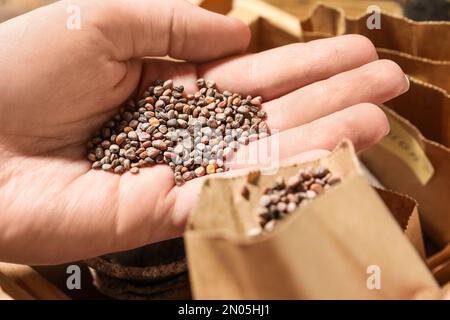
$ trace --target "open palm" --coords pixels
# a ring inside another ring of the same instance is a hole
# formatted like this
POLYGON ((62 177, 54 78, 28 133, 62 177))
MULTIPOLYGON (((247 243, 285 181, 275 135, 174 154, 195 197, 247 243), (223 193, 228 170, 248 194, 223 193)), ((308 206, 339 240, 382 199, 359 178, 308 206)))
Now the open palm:
MULTIPOLYGON (((57 263, 123 250, 181 235, 187 217, 197 198, 203 178, 190 181, 182 187, 174 187, 172 170, 165 164, 143 169, 137 176, 127 172, 121 176, 91 169, 86 157, 86 143, 93 133, 107 121, 127 99, 141 93, 156 79, 173 79, 176 84, 183 84, 188 92, 194 92, 197 77, 214 80, 219 88, 263 97, 270 128, 276 133, 269 139, 278 139, 280 160, 303 159, 321 154, 321 150, 330 150, 344 137, 350 138, 358 148, 364 148, 380 140, 389 131, 386 117, 376 105, 407 91, 408 83, 399 67, 390 61, 378 61, 375 49, 367 39, 353 35, 287 46, 252 55, 237 55, 245 50, 250 38, 248 29, 239 21, 202 10, 182 1, 113 0, 107 1, 78 1, 82 23, 80 31, 66 28, 67 7, 74 3, 63 1, 9 21, 0 26, 0 58, 2 71, 0 109, 0 260, 34 264, 57 263), (161 57, 167 55, 185 61, 172 61, 146 57, 161 57)), ((249 145, 238 152, 254 153, 254 146, 249 145)))

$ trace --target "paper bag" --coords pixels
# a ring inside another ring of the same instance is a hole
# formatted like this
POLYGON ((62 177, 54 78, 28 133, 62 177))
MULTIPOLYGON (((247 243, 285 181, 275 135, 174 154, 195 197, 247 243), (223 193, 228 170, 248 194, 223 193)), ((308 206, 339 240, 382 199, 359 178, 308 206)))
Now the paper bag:
MULTIPOLYGON (((419 203, 422 225, 425 232, 436 244, 443 246, 450 242, 450 219, 448 199, 450 192, 450 149, 442 145, 427 139, 408 121, 390 109, 384 108, 391 125, 391 132, 382 142, 360 153, 360 158, 369 169, 385 187, 410 195, 419 203)), ((438 138, 440 133, 445 137, 443 130, 436 129, 435 138, 438 138)), ((417 102, 422 101, 419 97, 411 107, 411 109, 418 107, 417 102)), ((431 110, 433 104, 429 104, 431 110)))
POLYGON ((314 37, 314 33, 332 36, 354 33, 361 34, 369 38, 377 48, 384 48, 406 53, 416 56, 438 61, 450 61, 450 46, 442 45, 450 43, 450 22, 418 22, 402 17, 383 12, 380 14, 380 28, 368 28, 367 23, 368 18, 374 13, 369 13, 357 18, 346 17, 344 11, 340 9, 320 4, 313 11, 310 16, 301 22, 302 28, 305 34, 314 37))
POLYGON ((394 218, 400 226, 411 243, 416 250, 423 259, 426 257, 419 215, 417 202, 411 197, 389 190, 377 189, 378 194, 394 218))
POLYGON ((380 14, 380 29, 368 29, 367 21, 371 14, 364 15, 357 18, 346 17, 343 9, 322 5, 318 5, 307 18, 301 21, 302 29, 301 41, 307 41, 340 35, 354 33, 361 34, 371 39, 376 47, 380 58, 392 60, 399 64, 406 73, 420 80, 431 84, 450 92, 450 46, 445 44, 450 44, 450 22, 416 22, 402 17, 384 13, 380 14))
POLYGON ((439 284, 443 286, 447 284, 450 285, 450 244, 444 248, 428 259, 427 263, 429 268, 432 272, 439 284))
MULTIPOLYGON (((188 223, 185 239, 192 293, 195 299, 341 299, 408 298, 418 291, 427 289, 434 290, 439 288, 422 260, 375 191, 361 174, 352 146, 346 142, 328 157, 316 162, 330 169, 334 175, 341 177, 341 182, 303 208, 299 208, 279 224, 272 232, 251 237, 247 233, 258 226, 257 217, 258 202, 263 188, 272 184, 276 176, 261 176, 256 185, 251 185, 249 202, 240 195, 240 189, 246 181, 246 177, 227 179, 212 178, 205 183, 202 196, 188 223), (370 273, 374 270, 382 271, 381 288, 375 290, 370 283, 370 273)), ((277 176, 289 177, 312 163, 306 163, 280 169, 277 176)))
POLYGON ((410 80, 410 90, 406 93, 386 103, 388 107, 411 122, 426 138, 439 143, 450 148, 450 94, 439 88, 412 78, 410 80))

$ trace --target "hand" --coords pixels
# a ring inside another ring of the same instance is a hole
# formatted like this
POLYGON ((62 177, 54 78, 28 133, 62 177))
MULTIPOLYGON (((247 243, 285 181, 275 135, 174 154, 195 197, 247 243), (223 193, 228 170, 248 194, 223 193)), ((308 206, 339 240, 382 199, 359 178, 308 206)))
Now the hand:
MULTIPOLYGON (((331 150, 344 137, 350 138, 359 150, 378 142, 389 130, 385 114, 376 105, 407 91, 408 83, 399 67, 391 61, 378 61, 374 47, 366 38, 354 35, 291 45, 256 54, 230 56, 244 51, 249 41, 249 29, 239 21, 205 11, 182 1, 121 0, 99 1, 79 1, 75 2, 81 9, 81 30, 66 29, 67 8, 72 2, 62 1, 0 24, 1 97, 0 103, 0 260, 31 264, 59 263, 129 249, 182 234, 185 221, 196 199, 202 179, 194 179, 181 188, 175 187, 171 170, 163 165, 144 169, 137 175, 126 173, 121 176, 91 169, 86 156, 86 143, 93 133, 107 121, 128 98, 143 91, 155 79, 174 79, 175 83, 184 84, 187 92, 194 91, 197 76, 215 80, 219 88, 252 95, 263 95, 270 128, 281 131, 270 139, 279 139, 281 160, 295 158, 300 160, 323 154, 320 150, 331 150), (166 55, 189 62, 179 62, 144 57, 161 57, 166 55)), ((250 147, 239 152, 252 152, 250 147)))

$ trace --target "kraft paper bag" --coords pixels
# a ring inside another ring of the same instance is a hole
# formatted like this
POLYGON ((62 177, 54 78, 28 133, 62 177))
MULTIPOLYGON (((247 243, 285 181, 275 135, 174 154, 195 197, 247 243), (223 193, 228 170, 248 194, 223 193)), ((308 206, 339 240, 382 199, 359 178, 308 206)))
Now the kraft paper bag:
POLYGON ((380 58, 392 60, 399 64, 406 73, 420 80, 431 84, 450 92, 450 22, 417 22, 398 16, 385 13, 381 13, 380 20, 380 29, 368 29, 367 21, 371 14, 364 15, 357 18, 350 18, 345 16, 345 12, 341 9, 319 4, 307 18, 301 21, 302 31, 301 41, 307 41, 340 35, 354 33, 366 36, 373 42, 377 49, 380 58))
POLYGON ((408 92, 386 103, 388 107, 409 121, 428 139, 432 140, 445 146, 450 148, 450 95, 442 89, 415 79, 410 77, 410 88, 408 92))
POLYGON ((372 13, 367 14, 356 18, 346 17, 343 10, 329 6, 319 4, 312 12, 310 16, 301 22, 302 28, 304 32, 319 33, 331 36, 354 33, 363 35, 369 38, 377 48, 384 48, 406 53, 416 56, 438 61, 450 61, 450 46, 444 44, 450 43, 450 22, 418 22, 403 17, 381 12, 380 19, 380 28, 368 28, 367 22, 372 13))
MULTIPOLYGON (((450 194, 450 149, 443 145, 425 138, 414 125, 389 108, 384 108, 390 122, 391 132, 378 144, 360 153, 360 158, 366 166, 385 187, 407 194, 418 201, 422 226, 427 236, 440 246, 444 246, 450 242, 450 211, 448 195, 450 194)), ((411 104, 410 109, 418 108, 418 105, 411 104)), ((429 110, 435 105, 431 100, 429 110)), ((399 104, 402 110, 408 109, 403 108, 403 104, 399 104)), ((439 132, 444 132, 438 129, 439 132)))
POLYGON ((249 43, 248 52, 258 52, 274 48, 288 44, 298 42, 301 36, 301 27, 298 18, 276 7, 259 0, 248 0, 244 1, 234 1, 233 8, 227 15, 241 20, 249 26, 252 35, 250 45, 249 43))
POLYGON ((438 286, 418 253, 412 245, 377 193, 362 175, 353 148, 349 142, 345 142, 329 156, 318 161, 280 168, 277 175, 261 175, 255 185, 249 185, 250 196, 248 201, 240 195, 241 187, 248 181, 246 176, 228 179, 214 178, 208 180, 203 187, 202 200, 198 202, 188 223, 184 238, 193 297, 197 299, 372 299, 380 298, 391 299, 412 298, 416 292, 423 290, 437 290, 438 286), (270 233, 251 235, 258 226, 257 213, 259 198, 264 187, 271 185, 277 176, 290 177, 303 167, 320 164, 330 169, 334 175, 340 177, 342 181, 304 207, 299 208, 285 219, 270 233), (370 274, 373 270, 382 270, 381 288, 374 290, 371 285, 370 274))
POLYGON ((402 69, 405 73, 424 83, 428 83, 444 90, 448 93, 450 93, 450 61, 437 61, 415 56, 405 53, 383 48, 378 48, 377 51, 380 59, 387 59, 395 61, 402 69))
POLYGON ((376 188, 378 194, 394 218, 400 226, 411 243, 423 259, 426 257, 418 208, 417 202, 412 198, 394 191, 376 188))

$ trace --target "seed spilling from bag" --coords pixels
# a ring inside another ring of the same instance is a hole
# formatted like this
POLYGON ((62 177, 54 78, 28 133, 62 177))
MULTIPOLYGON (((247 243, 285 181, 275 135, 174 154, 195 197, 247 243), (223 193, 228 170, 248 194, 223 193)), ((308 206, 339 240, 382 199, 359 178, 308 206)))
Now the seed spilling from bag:
POLYGON ((320 166, 314 168, 310 167, 301 170, 295 175, 291 177, 286 181, 280 176, 271 187, 266 189, 260 199, 260 209, 259 213, 260 223, 264 231, 271 231, 276 225, 279 220, 281 220, 300 206, 306 205, 310 201, 326 191, 332 186, 340 182, 340 178, 334 177, 328 169, 320 166))
POLYGON ((88 158, 92 163, 92 168, 121 174, 127 171, 137 174, 139 169, 157 164, 168 164, 174 172, 174 178, 177 185, 181 185, 185 182, 194 178, 229 170, 225 160, 230 160, 240 145, 266 137, 271 134, 267 125, 265 111, 261 110, 262 98, 242 95, 228 91, 221 92, 217 90, 215 82, 198 79, 197 84, 199 91, 193 94, 184 93, 184 86, 174 86, 172 80, 163 81, 157 80, 144 94, 141 100, 128 102, 115 117, 106 123, 104 127, 88 144, 88 158))

